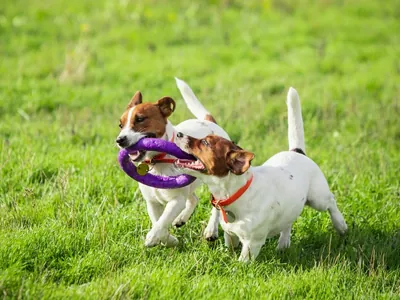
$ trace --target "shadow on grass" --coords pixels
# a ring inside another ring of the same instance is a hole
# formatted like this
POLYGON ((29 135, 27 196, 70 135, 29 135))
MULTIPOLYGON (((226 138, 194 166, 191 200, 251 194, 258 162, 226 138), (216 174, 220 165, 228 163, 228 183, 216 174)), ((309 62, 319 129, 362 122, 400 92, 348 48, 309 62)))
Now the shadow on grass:
MULTIPOLYGON (((391 271, 400 270, 400 227, 393 228, 392 230, 383 231, 367 224, 358 225, 354 223, 349 225, 348 231, 344 236, 340 236, 331 225, 328 230, 324 231, 309 230, 300 232, 292 231, 291 247, 282 252, 276 251, 278 236, 267 240, 256 260, 258 264, 268 263, 274 261, 281 265, 296 269, 312 269, 318 266, 332 267, 341 264, 345 265, 360 272, 364 272, 369 274, 374 273, 377 269, 391 271)), ((196 248, 208 249, 212 252, 216 253, 221 252, 228 254, 225 258, 227 263, 237 260, 240 254, 241 246, 233 252, 227 250, 224 244, 223 237, 223 232, 220 227, 219 234, 219 238, 213 242, 206 242, 197 230, 193 230, 189 238, 187 234, 178 233, 183 229, 178 229, 174 234, 180 239, 180 244, 174 251, 183 254, 193 251, 193 242, 197 243, 196 248)))
POLYGON ((287 264, 296 268, 309 269, 318 266, 332 266, 340 263, 344 263, 363 272, 372 273, 378 268, 386 270, 396 270, 400 268, 400 227, 389 232, 385 232, 366 226, 360 227, 352 225, 346 235, 342 237, 332 230, 327 232, 310 232, 307 236, 296 238, 296 233, 292 238, 292 243, 289 249, 281 253, 277 252, 275 249, 277 242, 276 238, 268 240, 257 259, 258 262, 266 261, 272 258, 276 259, 283 264, 287 264))

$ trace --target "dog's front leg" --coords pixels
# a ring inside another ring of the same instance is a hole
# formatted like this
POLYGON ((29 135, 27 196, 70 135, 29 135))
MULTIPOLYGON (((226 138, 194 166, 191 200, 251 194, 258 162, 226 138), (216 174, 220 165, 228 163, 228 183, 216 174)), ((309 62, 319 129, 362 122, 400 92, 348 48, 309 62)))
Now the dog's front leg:
POLYGON ((185 208, 178 216, 175 220, 174 219, 173 225, 177 227, 180 227, 186 224, 186 223, 189 219, 193 213, 197 205, 198 201, 198 198, 194 193, 189 195, 187 201, 186 199, 186 204, 185 208))
POLYGON ((240 241, 238 237, 235 234, 231 234, 225 231, 224 233, 224 237, 225 245, 228 249, 233 250, 239 246, 240 241))
POLYGON ((167 246, 174 246, 178 244, 178 240, 173 236, 169 234, 168 229, 174 220, 185 207, 185 200, 182 196, 180 198, 169 201, 165 207, 164 211, 160 217, 155 223, 149 233, 147 234, 145 244, 146 247, 152 247, 160 243, 163 243, 167 246))
MULTIPOLYGON (((152 201, 147 201, 147 208, 149 216, 153 226, 154 227, 157 222, 162 214, 163 212, 164 206, 159 203, 160 202, 152 201)), ((170 234, 169 235, 167 241, 165 242, 166 246, 172 247, 178 244, 178 242, 177 238, 170 234)), ((145 245, 149 247, 154 246, 157 244, 148 245, 147 244, 145 245)))
POLYGON ((204 236, 207 241, 215 241, 218 237, 218 230, 219 218, 220 214, 218 210, 217 209, 213 207, 212 209, 210 218, 206 228, 205 228, 204 232, 204 236))
POLYGON ((265 240, 260 240, 254 241, 256 240, 252 240, 250 241, 242 241, 242 250, 239 259, 240 263, 241 262, 249 263, 250 259, 255 260, 259 253, 263 245, 265 240))
POLYGON ((290 240, 292 224, 290 224, 287 229, 283 230, 280 234, 280 236, 278 242, 277 250, 283 250, 290 247, 290 240))
POLYGON ((164 206, 159 203, 159 202, 148 200, 146 200, 147 210, 151 221, 153 226, 154 226, 159 219, 163 212, 164 206))

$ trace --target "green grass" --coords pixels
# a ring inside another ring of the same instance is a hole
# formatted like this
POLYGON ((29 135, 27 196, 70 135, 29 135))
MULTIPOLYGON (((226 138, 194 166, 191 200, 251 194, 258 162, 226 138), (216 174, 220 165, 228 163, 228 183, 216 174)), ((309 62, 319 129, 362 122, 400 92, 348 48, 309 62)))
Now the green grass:
POLYGON ((220 299, 309 298, 331 299, 352 298, 400 298, 400 189, 399 185, 400 147, 400 5, 398 1, 361 0, 243 1, 162 1, 121 0, 85 1, 14 0, 0 2, 0 293, 3 298, 81 298, 220 299), (142 243, 150 225, 144 202, 135 184, 119 168, 114 140, 119 131, 118 120, 132 94, 140 88, 146 101, 155 101, 166 94, 177 100, 177 109, 170 121, 177 123, 191 117, 174 83, 174 75, 186 80, 218 121, 241 146, 256 153, 255 164, 259 164, 278 151, 287 149, 286 92, 293 85, 301 95, 308 155, 323 169, 349 226, 349 233, 344 240, 335 234, 328 216, 306 208, 294 226, 291 249, 281 255, 275 251, 276 239, 268 240, 256 262, 246 265, 236 262, 238 254, 226 251, 221 238, 210 247, 201 237, 210 209, 206 187, 200 188, 201 201, 189 223, 180 229, 170 229, 182 242, 175 250, 161 247, 146 249, 142 243))

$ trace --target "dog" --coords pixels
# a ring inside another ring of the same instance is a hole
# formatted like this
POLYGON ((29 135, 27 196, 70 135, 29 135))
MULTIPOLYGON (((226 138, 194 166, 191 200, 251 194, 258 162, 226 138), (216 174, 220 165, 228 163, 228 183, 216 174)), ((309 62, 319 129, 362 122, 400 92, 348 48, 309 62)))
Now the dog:
MULTIPOLYGON (((169 97, 163 97, 155 103, 143 103, 140 91, 135 93, 121 117, 119 126, 121 130, 116 139, 117 145, 121 148, 126 148, 137 143, 140 139, 148 137, 164 139, 173 142, 176 138, 176 133, 181 132, 198 138, 202 138, 210 134, 214 134, 229 139, 229 135, 217 124, 214 118, 203 106, 196 97, 189 86, 183 81, 176 78, 177 85, 189 109, 198 118, 187 120, 175 126, 168 119, 175 109, 175 101, 169 97)), ((186 223, 196 207, 198 200, 194 192, 200 184, 198 179, 190 185, 175 189, 158 189, 139 183, 139 188, 146 202, 148 213, 152 223, 152 228, 146 235, 145 246, 150 247, 162 244, 170 247, 178 245, 178 239, 169 233, 168 229, 170 225, 180 227, 186 223)), ((146 163, 151 167, 150 173, 159 175, 172 176, 180 174, 180 170, 175 167, 170 161, 171 156, 153 151, 137 151, 129 156, 135 164, 146 163)), ((218 238, 219 212, 213 207, 210 219, 204 233, 205 238, 210 242, 218 238)))
POLYGON ((250 162, 254 159, 254 154, 241 148, 230 141, 215 135, 209 135, 204 138, 195 138, 183 133, 178 133, 176 143, 181 149, 197 158, 195 164, 184 160, 176 160, 175 165, 183 169, 184 173, 194 176, 202 180, 209 188, 212 195, 212 204, 221 211, 221 219, 220 223, 224 231, 225 244, 229 247, 237 247, 241 242, 242 248, 239 261, 246 262, 256 258, 267 238, 280 234, 277 249, 284 249, 289 247, 292 224, 301 213, 306 204, 319 211, 328 211, 334 227, 341 235, 347 231, 347 224, 338 208, 334 197, 322 172, 316 163, 305 155, 304 130, 299 97, 295 89, 290 88, 287 98, 288 114, 289 151, 281 152, 273 156, 260 166, 252 167, 250 162))

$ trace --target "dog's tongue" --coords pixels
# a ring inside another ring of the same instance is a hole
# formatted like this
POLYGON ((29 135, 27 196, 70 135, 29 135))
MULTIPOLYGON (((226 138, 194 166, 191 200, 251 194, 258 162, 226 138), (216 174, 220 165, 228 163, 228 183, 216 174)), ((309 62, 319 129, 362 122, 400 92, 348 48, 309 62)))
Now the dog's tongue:
POLYGON ((134 151, 130 153, 129 154, 130 158, 133 160, 137 159, 139 157, 140 153, 139 151, 134 151))

